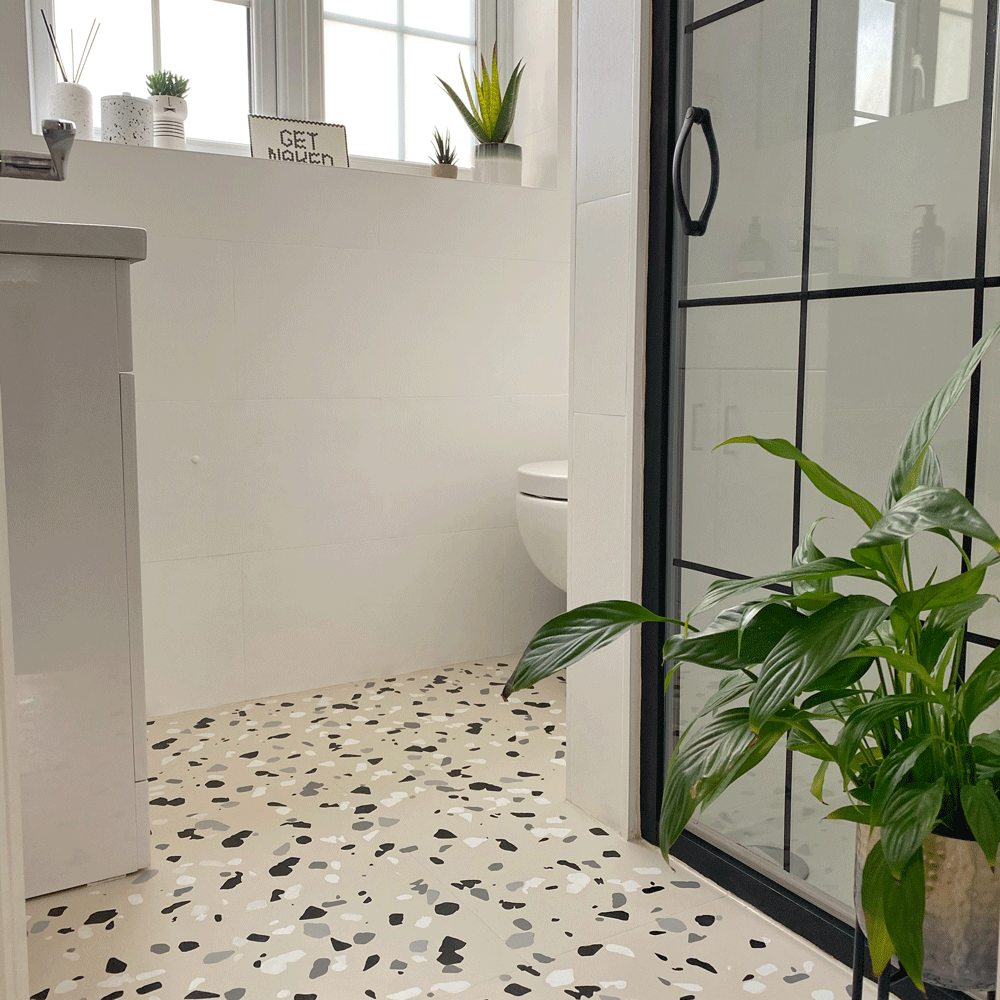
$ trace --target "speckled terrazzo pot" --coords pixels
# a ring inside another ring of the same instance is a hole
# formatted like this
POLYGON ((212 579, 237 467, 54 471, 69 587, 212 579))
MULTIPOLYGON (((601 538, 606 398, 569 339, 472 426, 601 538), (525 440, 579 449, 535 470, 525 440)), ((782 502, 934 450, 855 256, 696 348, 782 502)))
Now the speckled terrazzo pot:
POLYGON ((53 84, 49 93, 47 118, 73 121, 76 126, 76 139, 93 140, 93 105, 91 91, 84 86, 77 83, 60 81, 53 84))
POLYGON ((109 95, 101 97, 101 117, 102 141, 110 143, 149 146, 153 146, 153 116, 152 105, 149 100, 125 93, 120 95, 109 95))
MULTIPOLYGON (((994 989, 996 984, 998 941, 997 928, 1000 917, 1000 883, 990 868, 980 847, 974 842, 931 835, 923 843, 926 895, 924 933, 925 954, 923 976, 925 982, 951 989, 964 990, 994 989)), ((880 830, 861 825, 857 829, 855 879, 855 910, 863 929, 865 920, 861 902, 861 879, 868 853, 880 839, 880 830)))

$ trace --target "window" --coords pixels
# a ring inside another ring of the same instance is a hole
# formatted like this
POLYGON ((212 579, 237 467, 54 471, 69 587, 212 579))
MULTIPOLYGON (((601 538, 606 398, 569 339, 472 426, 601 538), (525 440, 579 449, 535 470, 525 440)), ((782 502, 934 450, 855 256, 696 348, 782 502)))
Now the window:
MULTIPOLYGON (((70 52, 70 32, 77 48, 96 19, 101 30, 81 80, 94 95, 95 118, 99 123, 101 95, 126 92, 146 95, 145 75, 156 70, 170 70, 191 80, 186 129, 188 140, 247 145, 247 111, 284 117, 332 121, 346 126, 351 156, 427 163, 433 129, 450 130, 462 166, 470 165, 473 139, 462 118, 437 81, 439 75, 462 93, 459 56, 468 79, 477 58, 477 41, 490 52, 499 23, 506 23, 508 0, 39 0, 39 5, 50 15, 64 55, 70 52)), ((40 17, 34 25, 35 100, 44 109, 47 87, 58 77, 40 17)), ((501 38, 501 72, 509 72, 501 38)))
POLYGON ((327 119, 346 125, 350 149, 359 155, 404 160, 425 160, 429 153, 433 129, 449 130, 463 165, 470 164, 472 138, 457 109, 435 78, 441 76, 462 94, 459 57, 469 80, 476 53, 476 21, 475 0, 324 0, 324 49, 325 102, 327 119))
POLYGON ((185 127, 188 137, 234 143, 247 143, 247 114, 250 109, 250 0, 52 0, 54 26, 64 58, 71 50, 70 33, 75 47, 81 44, 95 18, 101 27, 81 80, 94 94, 95 120, 99 121, 101 95, 127 92, 146 96, 145 75, 165 68, 190 79, 189 116, 185 127))

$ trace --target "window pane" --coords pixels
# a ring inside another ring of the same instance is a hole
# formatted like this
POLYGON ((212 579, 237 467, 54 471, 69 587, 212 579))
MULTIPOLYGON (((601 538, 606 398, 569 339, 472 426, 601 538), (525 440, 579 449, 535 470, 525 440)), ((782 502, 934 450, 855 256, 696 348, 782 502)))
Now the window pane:
POLYGON ((404 23, 409 27, 472 38, 473 28, 472 0, 404 0, 404 23))
POLYGON ((67 73, 72 76, 70 65, 70 32, 72 28, 78 63, 83 43, 94 19, 101 25, 80 81, 94 94, 94 123, 100 125, 100 96, 126 92, 139 96, 146 96, 145 76, 153 70, 152 45, 151 4, 140 0, 55 0, 54 9, 57 36, 67 73))
POLYGON ((369 20, 397 23, 397 0, 324 0, 324 9, 326 13, 337 14, 369 20))
POLYGON ((249 88, 248 8, 216 0, 160 0, 162 67, 190 80, 188 99, 189 114, 186 124, 186 134, 193 138, 243 143, 249 142, 246 114, 250 111, 249 88))
POLYGON ((416 36, 406 36, 405 41, 405 56, 406 160, 426 162, 430 152, 433 131, 436 126, 444 136, 446 130, 450 130, 453 144, 459 153, 459 166, 471 166, 472 135, 454 104, 437 80, 438 76, 447 81, 460 95, 465 96, 457 61, 460 55, 467 77, 473 53, 470 47, 416 36))
POLYGON ((858 26, 855 110, 883 116, 889 116, 892 72, 893 40, 896 4, 889 0, 860 0, 858 26))
POLYGON ((939 26, 934 105, 939 106, 965 100, 969 98, 973 24, 971 17, 943 12, 939 16, 939 26))
POLYGON ((386 30, 354 26, 327 20, 325 24, 325 92, 326 118, 330 122, 346 126, 349 154, 394 159, 399 157, 398 111, 397 34, 386 30))

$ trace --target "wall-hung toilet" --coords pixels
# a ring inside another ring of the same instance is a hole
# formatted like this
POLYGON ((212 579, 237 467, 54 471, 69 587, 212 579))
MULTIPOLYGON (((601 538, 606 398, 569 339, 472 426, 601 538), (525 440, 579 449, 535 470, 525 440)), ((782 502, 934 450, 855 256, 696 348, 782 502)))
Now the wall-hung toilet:
POLYGON ((567 509, 568 461, 562 460, 524 464, 517 469, 518 493, 516 500, 516 516, 522 540, 529 555, 536 566, 550 582, 563 591, 567 588, 567 509))

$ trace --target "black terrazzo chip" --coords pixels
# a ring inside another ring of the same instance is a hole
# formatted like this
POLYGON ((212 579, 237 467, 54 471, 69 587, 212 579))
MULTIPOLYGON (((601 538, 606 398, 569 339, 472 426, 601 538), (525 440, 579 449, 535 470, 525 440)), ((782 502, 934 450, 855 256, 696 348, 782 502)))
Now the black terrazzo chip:
POLYGON ((128 964, 114 957, 110 957, 106 965, 105 971, 110 974, 119 974, 125 972, 128 964))
POLYGON ((105 924, 117 916, 118 911, 115 909, 108 910, 96 911, 89 916, 85 922, 85 925, 105 924))

